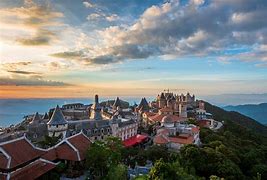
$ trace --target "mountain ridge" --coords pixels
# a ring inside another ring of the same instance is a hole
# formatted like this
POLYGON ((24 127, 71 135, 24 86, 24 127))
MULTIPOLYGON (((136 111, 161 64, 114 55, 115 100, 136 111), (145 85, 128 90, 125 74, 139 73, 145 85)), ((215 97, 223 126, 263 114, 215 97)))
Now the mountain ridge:
POLYGON ((265 137, 266 139, 267 137, 267 127, 253 119, 238 112, 232 111, 227 111, 221 108, 211 104, 207 102, 205 102, 205 109, 209 112, 213 114, 214 119, 219 121, 223 121, 226 123, 234 123, 255 133, 265 137))
POLYGON ((235 111, 245 115, 253 119, 254 119, 264 125, 266 125, 267 123, 267 103, 261 103, 259 104, 253 104, 235 105, 230 105, 223 107, 224 110, 231 111, 235 111))

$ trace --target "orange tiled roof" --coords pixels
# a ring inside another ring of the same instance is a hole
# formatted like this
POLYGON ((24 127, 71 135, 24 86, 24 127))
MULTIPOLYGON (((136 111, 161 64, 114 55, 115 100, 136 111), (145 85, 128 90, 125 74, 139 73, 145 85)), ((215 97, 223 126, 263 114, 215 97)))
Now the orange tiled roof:
POLYGON ((56 167, 56 164, 42 159, 39 159, 30 164, 10 173, 10 179, 19 180, 33 180, 41 176, 52 169, 56 167))
POLYGON ((174 143, 185 144, 192 144, 194 140, 193 136, 184 137, 179 135, 180 136, 174 137, 169 137, 169 140, 174 143))
POLYGON ((41 157, 47 160, 52 161, 56 160, 58 158, 56 148, 52 148, 50 149, 41 157))
POLYGON ((2 174, 0 171, 0 180, 6 180, 7 178, 7 174, 2 174))
POLYGON ((186 119, 187 118, 180 117, 176 115, 171 115, 157 114, 157 115, 150 117, 149 116, 149 120, 156 122, 161 122, 163 118, 163 117, 168 116, 170 117, 168 118, 171 118, 173 122, 185 121, 186 119))
POLYGON ((210 125, 210 120, 198 120, 197 122, 197 126, 198 125, 201 127, 209 127, 210 125))
POLYGON ((144 112, 144 115, 145 113, 147 117, 153 116, 157 114, 156 113, 150 112, 144 112))
POLYGON ((192 132, 194 133, 198 133, 200 130, 201 129, 197 126, 198 127, 192 127, 192 132))
POLYGON ((163 107, 165 108, 162 108, 158 111, 165 112, 173 112, 173 110, 172 109, 168 107, 163 107))
POLYGON ((7 164, 7 159, 3 156, 0 157, 1 160, 3 160, 0 164, 0 168, 3 169, 9 169, 14 168, 22 164, 26 163, 35 159, 39 157, 46 152, 39 149, 40 148, 36 148, 24 137, 22 137, 8 142, 1 143, 0 146, 4 151, 10 158, 10 166, 8 162, 7 164))
MULTIPOLYGON (((0 168, 3 169, 7 167, 8 161, 7 157, 3 154, 0 154, 0 168)), ((0 179, 1 179, 1 178, 0 177, 0 179)))
POLYGON ((153 140, 154 143, 159 144, 167 144, 169 142, 168 137, 163 134, 158 134, 160 135, 155 136, 153 140))
POLYGON ((68 139, 68 140, 79 152, 81 160, 85 159, 85 155, 87 150, 89 147, 91 143, 91 142, 85 135, 81 134, 77 136, 74 136, 68 139))
POLYGON ((53 161, 57 159, 67 160, 76 161, 80 161, 85 159, 85 154, 91 143, 91 141, 82 133, 80 133, 65 139, 65 140, 62 141, 54 147, 48 150, 48 152, 42 156, 43 158, 48 160, 53 161))
POLYGON ((192 144, 194 140, 194 137, 188 134, 180 134, 180 135, 175 137, 171 137, 165 134, 165 133, 161 133, 156 136, 155 137, 153 141, 155 142, 153 143, 160 144, 166 144, 170 142, 172 143, 187 144, 192 144))

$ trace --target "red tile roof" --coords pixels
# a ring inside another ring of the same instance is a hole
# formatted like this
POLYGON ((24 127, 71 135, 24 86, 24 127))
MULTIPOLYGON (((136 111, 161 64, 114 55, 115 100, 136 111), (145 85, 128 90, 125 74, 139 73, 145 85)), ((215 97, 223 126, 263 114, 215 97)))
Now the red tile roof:
POLYGON ((79 161, 80 160, 79 157, 78 152, 73 149, 68 143, 65 142, 61 144, 56 148, 57 156, 57 158, 60 159, 75 161, 79 161))
POLYGON ((196 127, 192 127, 192 132, 195 133, 199 133, 200 129, 198 126, 196 127))
POLYGON ((85 159, 85 156, 86 152, 88 149, 91 143, 91 142, 86 136, 81 134, 82 135, 76 136, 74 136, 68 139, 68 140, 79 152, 81 160, 85 159))
POLYGON ((165 112, 172 112, 174 111, 170 108, 166 107, 163 108, 158 111, 165 112))
POLYGON ((159 144, 167 144, 169 141, 167 136, 163 134, 158 134, 160 135, 156 135, 153 140, 154 143, 159 144))
POLYGON ((209 127, 211 123, 211 121, 209 120, 198 120, 197 123, 198 126, 203 127, 209 127))
POLYGON ((52 148, 48 150, 47 153, 46 153, 41 157, 43 158, 50 161, 55 161, 57 159, 57 155, 56 148, 52 148))
POLYGON ((0 180, 6 180, 7 178, 7 174, 2 174, 0 171, 0 180))
POLYGON ((178 135, 180 136, 174 137, 169 137, 169 140, 174 143, 185 144, 192 144, 194 140, 194 137, 190 135, 188 136, 178 135))
POLYGON ((56 167, 56 164, 52 162, 47 161, 43 159, 39 159, 31 163, 26 166, 10 173, 10 179, 22 180, 33 180, 39 177, 56 167))
POLYGON ((150 112, 144 112, 144 114, 148 117, 156 115, 156 113, 150 112))
POLYGON ((128 139, 123 141, 124 146, 127 147, 133 146, 140 143, 144 141, 149 137, 145 135, 143 135, 138 134, 128 139))
POLYGON ((56 160, 57 159, 67 160, 76 161, 80 161, 85 159, 85 155, 87 150, 90 146, 91 142, 83 133, 80 133, 65 139, 58 144, 54 147, 48 150, 48 152, 41 157, 43 158, 52 161, 56 160))
POLYGON ((9 169, 14 168, 20 165, 31 161, 35 159, 40 157, 41 155, 45 153, 45 151, 35 147, 24 137, 22 137, 17 139, 6 142, 0 144, 0 148, 10 157, 10 164, 8 163, 8 159, 3 156, 4 154, 0 156, 1 161, 0 166, 1 169, 9 169))
POLYGON ((6 169, 7 165, 8 165, 8 159, 4 154, 0 154, 0 168, 2 169, 6 169))
POLYGON ((154 137, 153 142, 156 144, 164 144, 171 143, 188 144, 192 144, 194 140, 194 137, 188 134, 181 134, 178 136, 172 137, 174 136, 168 136, 165 131, 164 132, 159 134, 154 137))
POLYGON ((187 120, 185 119, 187 118, 180 117, 176 115, 169 115, 161 114, 157 114, 157 115, 150 117, 149 116, 149 120, 153 121, 154 122, 161 122, 162 120, 165 116, 169 116, 169 118, 171 118, 173 122, 178 122, 187 120))

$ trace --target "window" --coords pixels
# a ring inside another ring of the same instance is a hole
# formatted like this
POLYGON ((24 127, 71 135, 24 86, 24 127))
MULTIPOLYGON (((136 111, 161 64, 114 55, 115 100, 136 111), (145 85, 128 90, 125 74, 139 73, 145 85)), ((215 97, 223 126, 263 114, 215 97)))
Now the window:
POLYGON ((97 140, 97 136, 96 135, 94 139, 97 140))
POLYGON ((94 129, 94 133, 96 134, 98 130, 96 129, 94 129))
POLYGON ((101 132, 104 133, 104 129, 102 127, 101 132))

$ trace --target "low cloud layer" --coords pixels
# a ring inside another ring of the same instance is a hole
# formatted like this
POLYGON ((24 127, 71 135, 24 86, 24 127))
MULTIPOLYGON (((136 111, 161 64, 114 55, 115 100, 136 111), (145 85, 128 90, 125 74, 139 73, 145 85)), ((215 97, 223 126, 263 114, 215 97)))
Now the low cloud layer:
POLYGON ((14 78, 4 77, 0 77, 0 86, 5 86, 12 85, 19 86, 66 86, 70 85, 63 82, 59 82, 55 81, 46 80, 35 78, 14 78))
POLYGON ((41 73, 34 72, 28 71, 22 71, 18 70, 14 71, 10 70, 6 72, 17 74, 30 75, 40 75, 41 73))

